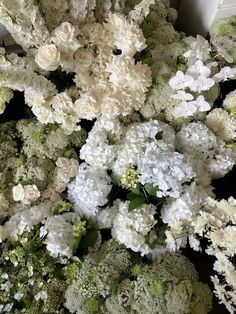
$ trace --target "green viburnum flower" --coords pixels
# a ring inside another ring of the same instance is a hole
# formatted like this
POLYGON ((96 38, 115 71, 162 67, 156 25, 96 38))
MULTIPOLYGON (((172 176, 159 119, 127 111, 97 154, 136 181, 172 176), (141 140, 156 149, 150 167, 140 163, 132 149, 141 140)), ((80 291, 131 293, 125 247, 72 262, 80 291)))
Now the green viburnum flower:
POLYGON ((123 174, 121 179, 121 183, 125 186, 129 188, 136 188, 138 180, 138 171, 132 168, 127 168, 123 174))
POLYGON ((13 93, 11 89, 7 87, 0 87, 0 113, 1 115, 4 111, 6 106, 5 103, 7 103, 12 99, 13 95, 13 93))

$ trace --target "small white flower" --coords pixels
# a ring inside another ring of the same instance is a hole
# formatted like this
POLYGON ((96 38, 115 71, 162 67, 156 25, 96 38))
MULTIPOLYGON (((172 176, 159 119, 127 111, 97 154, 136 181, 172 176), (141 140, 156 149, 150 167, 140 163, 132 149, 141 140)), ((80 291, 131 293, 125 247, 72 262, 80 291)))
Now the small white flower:
POLYGON ((194 105, 196 106, 198 111, 201 112, 209 111, 211 108, 208 102, 206 101, 205 100, 204 96, 201 95, 197 97, 197 99, 189 103, 190 104, 194 105))
POLYGON ((180 91, 177 91, 177 94, 171 95, 171 98, 175 99, 179 99, 183 101, 187 101, 192 100, 194 99, 193 95, 182 90, 178 90, 180 91))
POLYGON ((188 75, 186 75, 181 71, 177 71, 176 75, 170 79, 169 84, 171 88, 176 90, 188 88, 192 81, 194 80, 192 76, 188 75))
POLYGON ((23 201, 24 197, 24 189, 22 185, 20 184, 16 185, 18 186, 14 186, 12 190, 13 196, 14 201, 23 201))
POLYGON ((37 54, 35 58, 35 60, 39 67, 47 71, 52 71, 56 70, 59 64, 60 60, 60 52, 59 52, 54 44, 48 44, 50 45, 45 45, 39 48, 37 54))
POLYGON ((193 116, 197 111, 197 107, 193 104, 189 102, 183 102, 181 103, 175 107, 174 108, 171 113, 175 117, 173 118, 186 117, 193 116))
POLYGON ((207 78, 204 76, 200 75, 197 79, 190 82, 189 87, 191 91, 200 93, 201 91, 205 91, 210 89, 215 83, 215 81, 211 78, 207 78))
POLYGON ((187 69, 186 74, 188 74, 196 78, 200 77, 198 76, 209 77, 211 73, 211 70, 206 66, 205 66, 201 60, 197 60, 194 64, 187 69))
POLYGON ((219 72, 213 76, 213 80, 217 83, 223 81, 225 81, 229 79, 235 79, 236 77, 236 67, 234 68, 229 67, 225 67, 223 68, 222 68, 220 72, 219 72))
POLYGON ((191 46, 191 50, 187 51, 184 55, 185 57, 189 59, 189 64, 193 64, 195 63, 197 59, 203 60, 204 61, 210 58, 209 51, 210 53, 210 49, 209 42, 199 35, 197 35, 197 39, 192 42, 191 46))

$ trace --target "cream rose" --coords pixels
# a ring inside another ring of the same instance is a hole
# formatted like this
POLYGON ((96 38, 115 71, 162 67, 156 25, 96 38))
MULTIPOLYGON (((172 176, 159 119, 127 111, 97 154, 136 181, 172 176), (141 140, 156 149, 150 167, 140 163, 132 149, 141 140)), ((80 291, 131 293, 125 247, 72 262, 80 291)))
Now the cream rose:
POLYGON ((56 70, 59 64, 60 60, 60 52, 59 52, 54 44, 48 44, 50 45, 45 45, 39 48, 37 54, 35 58, 36 63, 40 66, 39 67, 47 71, 52 71, 56 70))
POLYGON ((14 201, 23 201, 24 197, 24 189, 22 185, 21 184, 17 184, 19 185, 13 187, 12 192, 14 201))

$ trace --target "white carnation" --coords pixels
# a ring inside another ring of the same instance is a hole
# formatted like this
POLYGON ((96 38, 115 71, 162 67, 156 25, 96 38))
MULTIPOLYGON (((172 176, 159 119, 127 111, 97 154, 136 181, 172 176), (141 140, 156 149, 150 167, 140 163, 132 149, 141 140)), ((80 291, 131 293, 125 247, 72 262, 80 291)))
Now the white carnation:
POLYGON ((52 34, 53 35, 52 39, 55 44, 58 48, 61 51, 65 53, 69 53, 70 51, 75 52, 81 45, 78 41, 76 37, 78 32, 75 27, 75 26, 68 22, 63 22, 62 24, 55 29, 54 30, 52 34))
POLYGON ((146 48, 145 39, 140 28, 133 21, 129 21, 123 16, 116 13, 114 14, 109 14, 109 16, 106 25, 105 23, 105 28, 111 32, 113 36, 113 42, 116 47, 122 51, 122 55, 129 56, 133 57, 135 53, 142 50, 146 48))
POLYGON ((223 107, 227 110, 236 110, 236 90, 233 91, 228 94, 223 102, 223 107))
POLYGON ((234 140, 236 136, 236 120, 235 118, 231 118, 226 111, 221 108, 216 108, 209 113, 206 118, 206 125, 218 136, 223 140, 227 141, 234 140))

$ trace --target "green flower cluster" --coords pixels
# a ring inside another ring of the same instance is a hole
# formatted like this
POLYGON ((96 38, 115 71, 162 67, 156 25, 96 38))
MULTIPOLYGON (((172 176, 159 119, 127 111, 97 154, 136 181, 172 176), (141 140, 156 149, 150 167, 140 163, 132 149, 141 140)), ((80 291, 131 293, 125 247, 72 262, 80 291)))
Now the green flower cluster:
POLYGON ((20 241, 14 244, 4 243, 1 248, 0 263, 0 303, 2 306, 10 305, 11 309, 10 313, 19 314, 23 308, 25 313, 30 314, 46 313, 57 314, 63 314, 68 312, 63 307, 63 296, 66 285, 63 274, 63 268, 55 258, 50 257, 43 243, 43 239, 39 237, 39 228, 28 234, 26 233, 22 235, 20 241))
POLYGON ((35 184, 41 192, 43 191, 53 179, 56 161, 60 157, 73 158, 77 159, 76 149, 81 147, 84 143, 86 138, 86 131, 83 129, 73 132, 70 136, 66 135, 62 129, 55 125, 45 125, 40 123, 33 119, 22 119, 17 122, 13 121, 0 124, 0 201, 0 220, 9 214, 9 204, 13 204, 12 193, 12 187, 20 183, 21 185, 35 184))
POLYGON ((151 262, 144 264, 137 256, 132 254, 112 240, 103 244, 99 250, 86 256, 81 266, 74 274, 75 277, 72 282, 68 287, 65 294, 66 301, 65 306, 73 313, 83 314, 94 313, 124 314, 133 313, 141 314, 188 313, 194 314, 201 313, 207 313, 211 308, 211 301, 212 295, 208 286, 198 281, 197 273, 193 265, 184 257, 179 254, 166 253, 161 261, 151 262))

